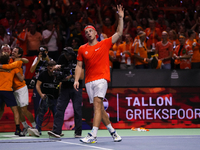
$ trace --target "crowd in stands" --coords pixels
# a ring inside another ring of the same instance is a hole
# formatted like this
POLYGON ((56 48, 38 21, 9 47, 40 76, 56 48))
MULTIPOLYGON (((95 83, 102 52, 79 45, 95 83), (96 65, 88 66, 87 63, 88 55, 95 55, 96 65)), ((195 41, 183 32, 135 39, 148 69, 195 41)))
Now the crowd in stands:
POLYGON ((116 69, 135 69, 152 68, 175 69, 199 69, 200 67, 200 13, 200 0, 117 0, 0 0, 0 46, 4 44, 9 44, 13 49, 17 46, 21 47, 24 51, 24 56, 29 59, 34 56, 37 56, 41 45, 48 46, 48 56, 56 61, 61 53, 64 47, 71 46, 76 53, 79 47, 87 42, 84 33, 84 27, 89 24, 93 25, 96 29, 98 34, 98 42, 113 35, 116 31, 118 20, 116 9, 116 4, 122 4, 125 9, 124 26, 124 32, 122 37, 113 47, 110 51, 110 67, 116 69), (156 67, 150 63, 156 58, 156 67))

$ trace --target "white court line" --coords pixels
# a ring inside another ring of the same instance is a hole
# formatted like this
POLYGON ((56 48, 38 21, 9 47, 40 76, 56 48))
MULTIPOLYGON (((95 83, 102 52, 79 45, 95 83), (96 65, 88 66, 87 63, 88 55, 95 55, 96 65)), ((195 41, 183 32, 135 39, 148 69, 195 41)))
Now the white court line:
POLYGON ((125 136, 122 138, 127 138, 136 139, 143 138, 143 139, 148 137, 149 139, 149 137, 154 138, 161 138, 159 137, 166 138, 181 138, 179 139, 184 138, 199 138, 199 135, 195 135, 191 136, 190 134, 190 136, 182 135, 168 136, 166 135, 160 136, 162 135, 153 135, 149 136, 125 136))
POLYGON ((1 135, 1 137, 9 138, 20 139, 33 139, 33 137, 29 137, 25 136, 24 137, 20 137, 17 135, 1 135))
POLYGON ((73 143, 69 142, 57 141, 59 142, 73 145, 83 146, 93 148, 104 150, 114 150, 112 149, 105 148, 94 146, 92 146, 84 144, 73 143))

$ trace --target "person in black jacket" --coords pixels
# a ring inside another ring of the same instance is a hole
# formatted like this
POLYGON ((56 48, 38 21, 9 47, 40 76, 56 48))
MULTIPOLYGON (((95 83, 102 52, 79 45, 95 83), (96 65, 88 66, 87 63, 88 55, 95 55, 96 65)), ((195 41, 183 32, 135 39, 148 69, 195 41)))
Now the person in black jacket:
MULTIPOLYGON (((80 86, 78 91, 75 90, 73 86, 74 82, 74 73, 76 65, 76 55, 72 47, 66 47, 65 49, 64 47, 64 52, 59 58, 57 63, 61 69, 63 73, 65 76, 63 80, 62 81, 60 93, 59 97, 57 101, 57 108, 56 106, 57 111, 55 115, 53 127, 52 131, 48 131, 49 136, 60 138, 61 133, 62 131, 62 127, 64 120, 64 114, 66 107, 67 107, 70 100, 71 99, 73 103, 74 114, 75 120, 75 135, 73 135, 77 138, 81 137, 82 131, 82 105, 81 107, 82 101, 82 86, 80 86)), ((82 79, 84 78, 84 70, 82 69, 81 77, 79 82, 82 83, 82 79)))

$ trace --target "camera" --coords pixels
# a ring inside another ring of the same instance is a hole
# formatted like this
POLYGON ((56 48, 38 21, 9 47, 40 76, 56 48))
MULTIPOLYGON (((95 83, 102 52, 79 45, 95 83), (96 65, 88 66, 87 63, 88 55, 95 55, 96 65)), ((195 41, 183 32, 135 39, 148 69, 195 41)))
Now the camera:
MULTIPOLYGON (((53 71, 53 75, 55 76, 55 81, 53 82, 60 82, 65 78, 70 75, 74 75, 75 73, 75 67, 73 65, 69 65, 69 67, 60 66, 62 67, 60 68, 62 69, 53 71)), ((73 82, 74 82, 74 78, 72 78, 68 81, 73 82)))
POLYGON ((49 51, 44 47, 40 47, 39 50, 41 53, 42 51, 42 57, 45 58, 47 57, 47 53, 46 55, 45 51, 49 51))
POLYGON ((76 54, 73 49, 72 47, 65 47, 63 50, 63 52, 67 55, 71 55, 73 60, 74 59, 76 58, 76 54))

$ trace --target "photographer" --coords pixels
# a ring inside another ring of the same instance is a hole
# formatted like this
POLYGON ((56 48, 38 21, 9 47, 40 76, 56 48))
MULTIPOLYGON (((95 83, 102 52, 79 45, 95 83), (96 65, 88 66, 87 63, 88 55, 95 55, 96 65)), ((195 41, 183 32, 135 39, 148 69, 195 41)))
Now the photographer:
POLYGON ((82 69, 80 81, 80 86, 78 91, 77 91, 73 88, 74 80, 74 73, 77 61, 76 60, 76 55, 72 48, 71 47, 67 47, 62 51, 64 51, 59 58, 58 61, 59 66, 62 66, 61 69, 63 73, 65 76, 63 80, 62 81, 60 93, 59 97, 57 101, 57 108, 56 106, 57 111, 55 115, 53 127, 53 129, 52 131, 48 131, 49 136, 51 136, 59 138, 62 131, 62 127, 64 120, 64 114, 66 107, 67 107, 70 100, 71 99, 73 103, 74 112, 75 122, 75 137, 81 137, 82 131, 82 110, 81 106, 82 102, 82 88, 81 86, 82 80, 84 77, 84 70, 82 69))
POLYGON ((41 98, 40 101, 40 103, 36 119, 36 128, 29 128, 28 131, 29 134, 38 137, 41 135, 41 132, 42 122, 45 120, 43 119, 45 114, 48 110, 48 106, 50 108, 53 114, 53 116, 55 116, 56 110, 57 99, 59 94, 59 82, 56 82, 55 77, 53 73, 54 68, 56 64, 56 62, 52 60, 47 63, 47 70, 43 71, 39 76, 37 81, 36 86, 37 91, 41 98))
POLYGON ((30 71, 32 74, 35 70, 35 74, 31 81, 29 85, 29 88, 33 88, 33 95, 32 100, 33 98, 34 105, 35 119, 37 114, 38 113, 36 113, 39 106, 40 96, 37 91, 35 85, 39 76, 39 74, 43 71, 45 71, 47 64, 50 60, 49 56, 48 55, 48 48, 45 46, 40 46, 39 50, 39 54, 38 57, 36 57, 32 64, 31 69, 30 67, 30 71))

